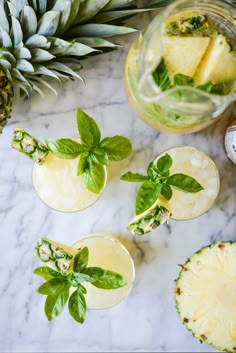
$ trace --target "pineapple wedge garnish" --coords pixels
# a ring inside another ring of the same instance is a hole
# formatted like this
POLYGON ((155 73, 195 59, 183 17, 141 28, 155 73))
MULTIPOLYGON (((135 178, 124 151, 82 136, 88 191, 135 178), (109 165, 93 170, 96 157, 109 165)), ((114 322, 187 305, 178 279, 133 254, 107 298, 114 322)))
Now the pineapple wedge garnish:
POLYGON ((235 298, 236 288, 236 242, 218 242, 210 245, 202 249, 190 257, 184 265, 183 265, 176 283, 175 294, 176 307, 181 320, 188 330, 200 341, 211 345, 220 350, 230 352, 236 352, 236 302, 235 298))
POLYGON ((223 35, 218 35, 213 38, 207 51, 199 67, 198 68, 194 78, 197 85, 201 85, 210 81, 216 83, 236 80, 236 52, 231 50, 230 46, 223 35))
POLYGON ((167 203, 167 201, 158 199, 154 204, 154 205, 144 212, 139 215, 135 216, 127 226, 127 229, 134 235, 143 235, 148 233, 152 231, 159 226, 164 223, 169 219, 171 214, 169 210, 165 207, 167 203))
POLYGON ((163 57, 171 74, 174 75, 180 73, 192 77, 196 71, 208 47, 210 42, 210 38, 206 37, 192 37, 170 36, 165 36, 163 39, 164 46, 163 51, 163 57))
POLYGON ((75 255, 78 253, 78 249, 66 245, 61 243, 43 238, 40 238, 37 243, 35 247, 35 255, 43 262, 49 267, 56 271, 62 273, 60 274, 66 275, 72 271, 74 260, 75 255))

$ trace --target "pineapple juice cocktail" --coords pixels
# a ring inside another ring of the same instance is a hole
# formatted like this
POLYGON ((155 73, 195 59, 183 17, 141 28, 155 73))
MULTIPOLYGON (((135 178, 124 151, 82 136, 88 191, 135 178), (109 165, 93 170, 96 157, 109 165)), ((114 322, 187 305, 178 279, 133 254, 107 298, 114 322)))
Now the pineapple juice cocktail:
POLYGON ((73 160, 61 159, 50 153, 45 161, 42 165, 35 163, 33 167, 33 184, 36 192, 42 201, 48 206, 58 211, 65 212, 76 212, 87 208, 93 204, 100 196, 106 184, 106 181, 102 190, 99 194, 94 193, 87 189, 81 176, 77 176, 77 170, 78 160, 74 159, 73 160))
POLYGON ((179 133, 191 133, 202 129, 216 121, 224 111, 236 98, 236 26, 233 17, 235 10, 234 6, 222 1, 207 1, 178 0, 157 16, 133 44, 128 55, 125 68, 125 82, 128 99, 131 105, 139 117, 154 128, 161 131, 179 133))
POLYGON ((90 256, 88 265, 92 267, 97 266, 105 268, 111 271, 120 273, 127 281, 127 285, 114 291, 101 289, 93 286, 89 283, 84 284, 87 290, 87 294, 86 296, 88 309, 105 309, 113 306, 117 304, 128 295, 133 285, 135 274, 135 270, 133 261, 128 251, 115 236, 106 233, 102 234, 96 234, 90 235, 78 241, 73 247, 78 249, 86 246, 89 250, 90 256))
POLYGON ((174 162, 170 169, 170 174, 182 173, 193 177, 202 185, 204 189, 197 193, 185 193, 175 188, 172 198, 168 202, 167 207, 171 213, 171 218, 177 220, 188 220, 199 216, 206 212, 213 204, 218 194, 220 185, 219 174, 214 163, 206 154, 195 148, 188 146, 180 146, 169 149, 161 154, 158 159, 166 153, 170 155, 174 162))

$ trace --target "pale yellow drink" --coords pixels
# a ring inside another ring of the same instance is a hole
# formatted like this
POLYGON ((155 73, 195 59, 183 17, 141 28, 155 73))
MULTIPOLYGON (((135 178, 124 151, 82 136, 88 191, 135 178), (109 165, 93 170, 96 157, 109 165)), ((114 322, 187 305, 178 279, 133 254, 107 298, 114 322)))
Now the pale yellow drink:
POLYGON ((78 158, 71 160, 61 159, 50 153, 43 164, 41 165, 35 163, 33 167, 33 184, 36 191, 41 200, 48 206, 56 210, 64 212, 74 212, 82 210, 90 206, 99 198, 100 194, 96 194, 89 191, 86 187, 81 176, 77 176, 77 167, 79 159, 78 158))
POLYGON ((158 158, 158 159, 167 153, 172 157, 173 161, 172 167, 170 169, 170 175, 174 174, 181 173, 191 176, 197 180, 205 189, 196 193, 187 193, 173 188, 173 196, 168 202, 168 209, 170 210, 172 219, 181 220, 188 220, 199 216, 206 212, 213 204, 218 194, 220 185, 219 174, 214 163, 207 155, 195 148, 187 146, 181 147, 174 147, 163 152, 158 158))
POLYGON ((82 239, 72 246, 78 249, 86 246, 89 250, 89 261, 88 266, 100 267, 104 269, 119 273, 126 279, 127 285, 121 288, 110 290, 106 290, 98 288, 89 283, 85 282, 82 284, 87 288, 86 300, 88 309, 105 309, 113 306, 117 304, 128 295, 132 287, 135 275, 135 270, 133 261, 128 251, 114 236, 106 234, 93 234, 82 239))

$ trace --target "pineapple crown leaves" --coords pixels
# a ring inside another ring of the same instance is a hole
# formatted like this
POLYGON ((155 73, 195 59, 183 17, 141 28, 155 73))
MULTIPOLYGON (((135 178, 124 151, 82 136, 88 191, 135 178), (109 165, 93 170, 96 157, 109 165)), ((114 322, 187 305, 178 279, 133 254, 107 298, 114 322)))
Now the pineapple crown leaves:
POLYGON ((184 192, 192 193, 196 193, 204 189, 193 177, 180 173, 170 175, 170 169, 173 163, 171 156, 167 152, 165 155, 158 159, 153 160, 149 165, 147 169, 147 175, 144 175, 137 173, 128 172, 121 176, 121 180, 129 182, 141 182, 142 184, 138 191, 136 199, 136 215, 140 215, 154 205, 160 196, 164 197, 166 200, 170 200, 173 194, 172 188, 174 188, 184 192))
POLYGON ((88 282, 98 288, 108 290, 113 290, 127 285, 127 282, 121 274, 103 269, 99 267, 88 267, 89 253, 89 249, 85 247, 79 250, 74 257, 72 270, 67 273, 63 272, 59 269, 64 267, 63 266, 59 266, 54 263, 63 263, 65 257, 71 254, 66 254, 66 252, 57 248, 55 253, 49 241, 40 239, 40 242, 36 244, 37 255, 42 261, 50 265, 39 267, 34 270, 34 273, 46 280, 38 289, 38 293, 46 296, 44 311, 49 321, 54 319, 61 314, 67 302, 70 315, 71 315, 74 320, 81 324, 85 321, 87 308, 86 299, 87 289, 81 284, 84 282, 88 282), (41 248, 41 252, 39 253, 39 248, 41 248))
POLYGON ((101 140, 101 132, 95 120, 87 115, 82 109, 77 109, 77 125, 80 138, 80 143, 70 139, 66 138, 54 140, 55 139, 44 139, 49 150, 58 157, 64 159, 73 159, 80 157, 78 162, 77 175, 82 177, 87 189, 94 193, 99 194, 104 188, 106 176, 105 167, 109 164, 109 160, 114 161, 119 161, 128 157, 132 151, 132 146, 129 139, 125 137, 116 135, 112 137, 107 137, 101 140))
MULTIPOLYGON (((81 68, 80 61, 88 56, 115 49, 117 45, 103 38, 132 33, 135 29, 123 26, 125 20, 133 15, 152 9, 146 8, 139 9, 133 5, 133 1, 125 0, 42 0, 38 1, 32 0, 25 0, 21 7, 13 0, 9 0, 0 5, 0 65, 10 72, 14 80, 14 85, 19 88, 28 96, 33 89, 43 95, 40 86, 45 86, 50 89, 55 90, 41 78, 42 75, 61 80, 68 78, 81 78, 78 72, 81 68)), ((151 6, 164 6, 171 0, 163 0, 151 6)))

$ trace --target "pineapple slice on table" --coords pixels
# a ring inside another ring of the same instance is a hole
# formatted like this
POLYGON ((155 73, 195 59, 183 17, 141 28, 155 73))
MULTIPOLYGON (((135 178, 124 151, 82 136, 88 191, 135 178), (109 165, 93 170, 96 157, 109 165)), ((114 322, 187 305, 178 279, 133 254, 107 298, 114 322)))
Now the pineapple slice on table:
POLYGON ((170 36, 165 36, 163 40, 164 45, 163 50, 163 58, 165 61, 169 70, 172 75, 179 73, 192 77, 200 63, 208 47, 210 42, 210 38, 206 37, 192 37, 170 36))
POLYGON ((201 343, 204 342, 211 345, 220 350, 231 352, 236 352, 236 302, 235 298, 236 288, 236 242, 218 242, 205 247, 190 257, 182 267, 178 279, 176 280, 175 297, 176 307, 181 320, 186 327, 201 343))
POLYGON ((37 243, 35 247, 35 253, 38 258, 43 262, 45 262, 47 266, 60 273, 64 275, 68 274, 72 271, 75 255, 78 253, 78 249, 66 245, 61 243, 43 238, 40 238, 37 243))
POLYGON ((195 74, 194 78, 197 85, 201 85, 210 81, 216 83, 236 80, 236 52, 231 50, 230 46, 224 36, 219 34, 213 38, 207 51, 202 61, 195 74))

